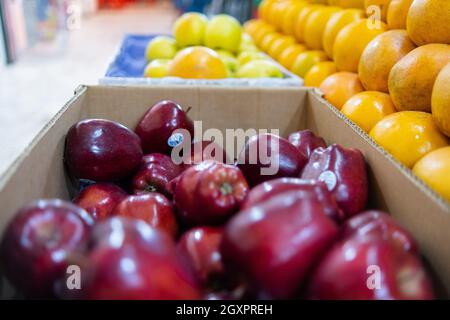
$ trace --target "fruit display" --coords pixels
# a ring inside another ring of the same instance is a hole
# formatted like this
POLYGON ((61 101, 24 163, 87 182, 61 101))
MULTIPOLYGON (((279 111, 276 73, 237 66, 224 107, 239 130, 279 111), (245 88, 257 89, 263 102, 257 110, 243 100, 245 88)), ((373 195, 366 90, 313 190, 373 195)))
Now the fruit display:
MULTIPOLYGON (((325 99, 338 109, 350 120, 371 136, 378 144, 405 166, 412 169, 417 161, 432 151, 448 146, 450 134, 450 2, 446 0, 361 0, 349 1, 273 0, 263 0, 259 8, 259 18, 244 23, 244 31, 252 37, 256 45, 294 73, 303 78, 306 86, 319 88, 325 99), (287 35, 296 41, 284 51, 276 51, 271 47, 287 35), (300 49, 292 50, 293 46, 300 49), (289 18, 290 22, 283 21, 289 18)), ((446 181, 450 177, 442 177, 441 181, 424 180, 446 199, 446 181)))
MULTIPOLYGON (((435 295, 430 278, 414 239, 404 227, 385 212, 372 210, 369 168, 362 151, 337 144, 330 144, 310 130, 291 132, 286 138, 270 133, 255 134, 246 141, 236 157, 232 157, 214 141, 192 139, 196 130, 188 110, 175 101, 163 100, 155 104, 143 114, 132 130, 114 121, 98 119, 83 119, 67 130, 64 160, 69 187, 77 187, 76 195, 71 202, 57 199, 37 200, 20 209, 7 226, 0 243, 1 268, 12 285, 26 298, 87 299, 91 300, 114 299, 176 300, 218 299, 433 299, 435 295), (65 268, 76 265, 81 269, 80 290, 70 290, 67 284, 70 280, 65 268), (189 146, 180 164, 174 156, 179 146, 189 146), (371 271, 376 266, 379 277, 371 271)), ((431 185, 445 170, 449 152, 437 135, 432 142, 424 135, 423 144, 437 146, 414 166, 414 172, 428 178, 431 185)), ((416 116, 424 126, 434 124, 430 114, 422 113, 428 117, 416 116)), ((366 100, 365 107, 370 108, 371 102, 366 100)), ((442 191, 448 193, 448 185, 442 191)))
MULTIPOLYGON (((256 47, 251 37, 243 31, 240 23, 234 17, 224 14, 215 15, 209 19, 201 13, 188 12, 179 17, 173 25, 173 36, 158 36, 150 40, 146 49, 146 59, 148 63, 143 75, 147 78, 153 78, 176 77, 186 79, 214 79, 237 78, 284 78, 285 76, 280 65, 274 62, 271 58, 256 47)), ((272 48, 276 57, 288 46, 296 41, 292 38, 290 42, 285 39, 280 39, 272 48)))

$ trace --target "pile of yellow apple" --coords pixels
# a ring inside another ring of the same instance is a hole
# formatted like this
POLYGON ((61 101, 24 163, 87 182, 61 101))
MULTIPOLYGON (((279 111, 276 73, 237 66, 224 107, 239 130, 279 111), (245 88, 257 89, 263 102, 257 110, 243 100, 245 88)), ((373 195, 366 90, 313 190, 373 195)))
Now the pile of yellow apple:
POLYGON ((260 48, 291 71, 305 79, 305 85, 320 88, 324 97, 404 165, 412 170, 450 202, 450 148, 449 144, 450 130, 450 0, 263 0, 259 8, 259 20, 249 20, 243 27, 260 48))
POLYGON ((143 76, 150 78, 177 77, 188 79, 218 79, 234 77, 239 78, 283 78, 283 74, 277 63, 257 48, 248 34, 242 32, 242 28, 240 24, 234 17, 223 14, 214 16, 209 20, 205 15, 198 13, 184 13, 173 25, 173 37, 165 36, 158 36, 150 41, 146 50, 146 56, 148 63, 143 76))

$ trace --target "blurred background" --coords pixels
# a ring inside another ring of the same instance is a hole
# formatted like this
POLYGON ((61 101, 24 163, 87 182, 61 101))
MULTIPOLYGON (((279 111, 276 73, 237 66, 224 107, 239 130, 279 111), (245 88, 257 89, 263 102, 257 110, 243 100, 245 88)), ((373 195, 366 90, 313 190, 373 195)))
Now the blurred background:
POLYGON ((255 15, 256 9, 260 1, 256 0, 0 0, 0 169, 0 174, 8 167, 43 126, 63 105, 72 95, 75 88, 80 84, 97 84, 116 54, 123 38, 128 34, 168 34, 175 19, 183 12, 192 11, 202 12, 208 15, 223 13, 232 15, 243 22, 255 15))

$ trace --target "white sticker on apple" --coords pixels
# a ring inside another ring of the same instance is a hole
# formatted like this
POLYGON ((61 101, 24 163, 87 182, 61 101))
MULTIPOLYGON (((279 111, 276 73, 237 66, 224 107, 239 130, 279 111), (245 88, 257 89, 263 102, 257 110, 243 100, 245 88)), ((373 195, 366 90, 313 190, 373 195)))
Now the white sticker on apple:
POLYGON ((179 145, 183 142, 184 138, 182 134, 180 133, 176 133, 174 134, 173 134, 169 137, 167 142, 169 146, 173 148, 179 145))
POLYGON ((335 187, 337 183, 337 178, 335 174, 331 171, 323 171, 318 178, 318 180, 324 182, 326 185, 329 191, 332 191, 335 187))

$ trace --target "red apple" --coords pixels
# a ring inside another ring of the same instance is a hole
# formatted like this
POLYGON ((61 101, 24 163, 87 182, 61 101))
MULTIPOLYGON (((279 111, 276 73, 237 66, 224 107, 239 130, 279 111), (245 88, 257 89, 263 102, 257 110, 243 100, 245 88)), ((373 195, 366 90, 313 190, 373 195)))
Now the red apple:
POLYGON ((408 252, 414 253, 418 252, 416 244, 411 234, 386 213, 381 211, 371 210, 359 214, 346 221, 341 228, 341 239, 345 241, 351 239, 356 238, 368 241, 382 239, 388 241, 390 241, 399 248, 408 252))
POLYGON ((304 130, 302 131, 295 132, 289 135, 288 140, 293 145, 307 158, 309 158, 313 151, 317 148, 322 147, 326 149, 327 145, 323 138, 315 135, 311 130, 304 130))
POLYGON ((225 229, 221 246, 222 257, 228 272, 243 272, 249 279, 259 293, 260 298, 279 299, 285 299, 294 298, 303 284, 310 269, 330 246, 338 234, 338 229, 334 222, 325 215, 325 209, 322 203, 315 199, 308 199, 301 196, 296 196, 296 190, 291 192, 278 195, 261 204, 240 212, 230 220, 225 229))
POLYGON ((194 132, 194 126, 192 121, 182 109, 180 105, 172 101, 164 100, 166 101, 160 101, 148 110, 139 122, 135 130, 136 134, 141 138, 142 143, 142 147, 145 153, 161 153, 170 155, 172 148, 188 138, 192 139, 194 132), (183 135, 174 135, 174 130, 183 129, 190 133, 190 137, 183 135))
POLYGON ((115 207, 124 199, 127 197, 127 193, 117 186, 113 184, 103 183, 97 183, 88 186, 82 190, 78 196, 72 202, 87 211, 95 221, 102 220, 110 216, 115 207))
POLYGON ((189 230, 183 234, 179 241, 177 246, 179 255, 183 259, 191 266, 196 276, 202 285, 206 287, 207 286, 216 280, 222 280, 225 274, 220 252, 219 248, 223 233, 223 229, 218 227, 198 227, 189 230))
POLYGON ((186 267, 176 258, 176 249, 174 241, 165 233, 151 227, 142 221, 120 217, 116 217, 97 224, 93 230, 93 246, 85 260, 83 271, 84 276, 81 290, 76 298, 99 300, 105 299, 110 300, 174 300, 181 299, 186 300, 199 299, 201 295, 198 286, 186 267))
POLYGON ((358 149, 348 149, 336 144, 334 144, 325 149, 321 148, 315 149, 303 171, 301 177, 304 179, 315 179, 325 182, 328 188, 333 194, 340 208, 345 212, 346 218, 352 216, 361 211, 365 208, 368 196, 368 181, 366 167, 363 155, 358 149))
POLYGON ((182 167, 174 163, 169 156, 157 153, 153 153, 145 156, 143 158, 141 169, 136 173, 132 180, 132 185, 133 193, 138 194, 153 192, 158 192, 170 197, 171 195, 167 188, 168 183, 179 175, 183 171, 182 167))
POLYGON ((150 194, 133 195, 129 196, 119 203, 115 209, 113 215, 138 219, 142 220, 151 226, 162 231, 167 232, 170 236, 175 237, 177 233, 178 228, 173 209, 172 204, 166 197, 158 193, 148 193, 150 194))
POLYGON ((276 135, 270 134, 262 134, 251 137, 239 155, 237 162, 238 166, 244 174, 250 186, 254 186, 266 181, 282 177, 298 177, 301 171, 308 160, 302 153, 287 140, 276 135))
POLYGON ((197 141, 191 145, 191 153, 190 157, 187 162, 183 163, 185 169, 186 169, 192 166, 200 163, 207 160, 214 160, 218 162, 224 163, 228 163, 228 157, 225 151, 216 143, 212 141, 197 141))
POLYGON ((388 241, 362 241, 358 239, 343 241, 334 246, 323 258, 313 273, 306 296, 311 299, 317 299, 336 300, 340 299, 351 300, 393 300, 405 299, 412 300, 433 299, 433 291, 430 280, 421 262, 417 256, 397 247, 388 241))
POLYGON ((279 179, 270 180, 258 185, 251 190, 247 196, 241 207, 241 210, 247 209, 253 206, 258 205, 278 195, 292 191, 296 191, 298 196, 317 199, 324 204, 326 215, 337 222, 341 221, 344 216, 342 211, 338 206, 332 194, 328 190, 326 186, 323 182, 314 180, 307 180, 296 178, 277 178, 279 179))
POLYGON ((48 298, 54 296, 54 285, 65 272, 68 265, 68 261, 72 255, 81 254, 87 247, 91 226, 94 223, 87 212, 71 203, 59 200, 39 200, 21 209, 13 219, 5 231, 1 244, 1 259, 3 272, 13 285, 27 297, 36 298, 48 298))
POLYGON ((222 223, 239 210, 240 205, 245 198, 249 189, 246 181, 241 171, 237 167, 220 163, 215 161, 208 160, 190 168, 183 172, 175 181, 173 188, 175 205, 180 218, 189 225, 213 225, 222 223))
POLYGON ((71 174, 76 178, 97 181, 109 182, 118 181, 128 177, 138 169, 143 155, 139 137, 133 132, 119 123, 107 120, 95 119, 90 119, 81 121, 71 127, 68 132, 66 141, 65 154, 65 160, 71 174))

